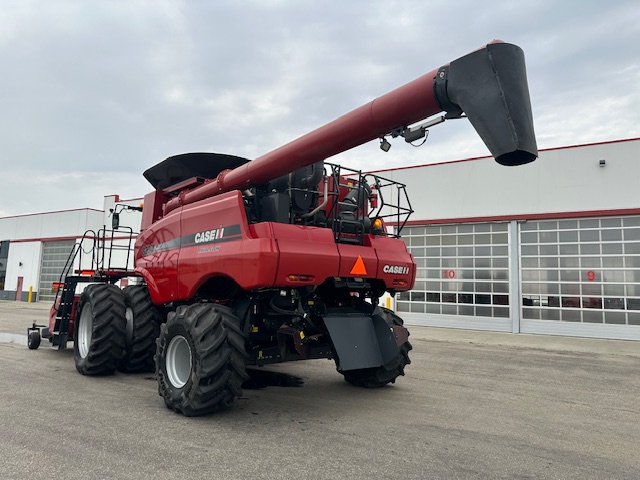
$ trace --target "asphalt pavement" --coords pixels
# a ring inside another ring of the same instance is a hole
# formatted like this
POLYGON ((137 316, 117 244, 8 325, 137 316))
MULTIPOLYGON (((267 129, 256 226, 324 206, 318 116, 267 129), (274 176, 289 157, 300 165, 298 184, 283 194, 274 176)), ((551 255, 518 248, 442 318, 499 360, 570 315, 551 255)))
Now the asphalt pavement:
POLYGON ((19 341, 31 322, 47 323, 48 305, 0 302, 0 333, 14 335, 14 341, 0 335, 0 477, 1 479, 77 478, 166 479, 178 478, 271 479, 485 478, 640 479, 640 342, 520 335, 420 327, 410 327, 413 349, 406 375, 390 386, 371 390, 355 388, 344 382, 331 361, 321 360, 275 365, 268 370, 300 377, 305 383, 300 387, 275 387, 246 391, 231 410, 203 417, 187 418, 165 409, 153 374, 118 374, 107 377, 85 377, 75 371, 72 349, 57 352, 44 342, 38 350, 29 350, 19 341))

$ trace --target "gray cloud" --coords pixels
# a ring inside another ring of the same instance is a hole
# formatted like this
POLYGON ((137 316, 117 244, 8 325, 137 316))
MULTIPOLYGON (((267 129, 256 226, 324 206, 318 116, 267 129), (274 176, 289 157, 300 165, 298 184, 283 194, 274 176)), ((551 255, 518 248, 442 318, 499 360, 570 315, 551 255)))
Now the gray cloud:
MULTIPOLYGON (((140 173, 167 156, 188 151, 217 151, 254 158, 498 37, 517 44, 525 50, 537 134, 540 148, 640 136, 640 11, 634 1, 537 2, 417 1, 183 1, 76 2, 59 0, 51 2, 9 1, 0 3, 0 100, 0 156, 4 182, 0 194, 0 216, 79 207, 101 208, 103 195, 116 193, 129 198, 143 195, 150 189, 140 173)), ((435 162, 488 154, 468 123, 453 120, 433 129, 426 146, 416 149, 397 141, 389 154, 382 154, 374 142, 340 156, 340 161, 357 167, 376 168, 435 162)))

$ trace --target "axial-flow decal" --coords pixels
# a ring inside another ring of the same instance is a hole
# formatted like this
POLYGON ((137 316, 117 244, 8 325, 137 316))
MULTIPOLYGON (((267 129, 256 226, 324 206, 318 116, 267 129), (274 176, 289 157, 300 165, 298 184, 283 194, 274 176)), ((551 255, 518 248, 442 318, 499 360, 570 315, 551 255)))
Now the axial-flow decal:
POLYGON ((142 246, 142 256, 146 256, 152 254, 176 249, 185 248, 197 245, 203 245, 215 243, 232 241, 241 239, 241 230, 239 224, 228 226, 221 226, 216 228, 198 232, 165 242, 153 245, 154 244, 142 246))

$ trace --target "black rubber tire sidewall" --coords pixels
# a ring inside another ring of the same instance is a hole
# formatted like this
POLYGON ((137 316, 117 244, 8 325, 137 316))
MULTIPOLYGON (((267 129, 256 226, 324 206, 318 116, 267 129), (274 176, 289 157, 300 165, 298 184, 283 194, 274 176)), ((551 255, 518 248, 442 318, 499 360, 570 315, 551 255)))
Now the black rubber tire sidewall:
POLYGON ((146 285, 132 285, 124 288, 123 293, 125 300, 125 307, 131 309, 133 318, 131 343, 126 345, 126 354, 119 366, 119 370, 127 373, 146 372, 153 372, 155 368, 156 341, 160 332, 160 323, 164 320, 161 310, 152 302, 146 285))
POLYGON ((109 375, 114 373, 125 353, 126 320, 125 316, 124 297, 121 290, 112 284, 90 284, 82 292, 78 306, 74 323, 74 359, 77 370, 84 375, 109 375), (78 340, 82 311, 86 305, 91 305, 93 318, 92 329, 92 336, 87 355, 83 358, 80 353, 78 340))
MULTIPOLYGON (((183 398, 191 389, 194 377, 192 367, 192 372, 188 380, 184 386, 180 388, 175 387, 167 378, 166 363, 165 361, 158 362, 156 358, 156 367, 159 371, 158 379, 162 378, 164 383, 163 392, 159 390, 160 394, 164 397, 166 406, 173 409, 173 406, 180 404, 183 398)), ((164 327, 161 334, 164 344, 163 352, 165 353, 172 339, 178 336, 183 336, 187 341, 191 350, 192 362, 196 362, 196 351, 194 342, 192 337, 184 326, 173 324, 166 327, 166 334, 164 327)), ((158 348, 160 354, 160 345, 158 348)))
POLYGON ((242 395, 242 383, 250 377, 246 372, 246 361, 248 355, 245 349, 246 335, 242 330, 240 321, 231 308, 222 305, 210 304, 193 304, 178 307, 175 313, 169 314, 167 322, 161 326, 161 331, 157 342, 156 369, 159 395, 163 397, 166 407, 188 416, 193 416, 206 414, 230 407, 237 397, 242 395), (185 338, 191 350, 192 368, 186 384, 179 388, 171 384, 167 374, 167 351, 171 340, 179 335, 185 338))
POLYGON ((27 344, 29 349, 36 349, 40 346, 41 340, 41 336, 39 332, 37 331, 33 331, 29 333, 28 338, 27 344))

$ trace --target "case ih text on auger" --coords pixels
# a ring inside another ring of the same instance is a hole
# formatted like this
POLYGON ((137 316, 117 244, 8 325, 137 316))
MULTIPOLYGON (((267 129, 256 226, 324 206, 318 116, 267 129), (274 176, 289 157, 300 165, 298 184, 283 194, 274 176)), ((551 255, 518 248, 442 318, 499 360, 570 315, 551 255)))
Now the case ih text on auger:
MULTIPOLYGON (((409 363, 409 334, 399 315, 378 305, 381 296, 412 289, 416 274, 415 262, 399 235, 412 210, 403 184, 326 162, 327 158, 378 138, 382 147, 389 146, 385 138, 401 136, 409 143, 424 137, 427 128, 448 118, 467 117, 499 164, 511 166, 532 162, 537 154, 523 52, 518 46, 496 41, 429 73, 289 143, 251 161, 231 155, 195 153, 172 156, 143 173, 156 190, 145 196, 140 232, 135 239, 133 269, 111 267, 115 238, 125 236, 116 208, 111 229, 85 235, 93 242, 90 271, 70 271, 80 247, 73 252, 63 276, 48 327, 41 334, 60 350, 73 338, 77 371, 87 375, 154 370, 166 407, 187 415, 200 415, 230 406, 241 393, 248 367, 295 360, 325 358, 334 359, 338 370, 351 385, 376 388, 395 381, 409 363), (138 277, 138 283, 121 289, 114 284, 125 277, 138 277), (78 284, 87 284, 79 295, 78 284)), ((29 346, 35 349, 40 342, 40 327, 34 324, 29 333, 29 346)))

